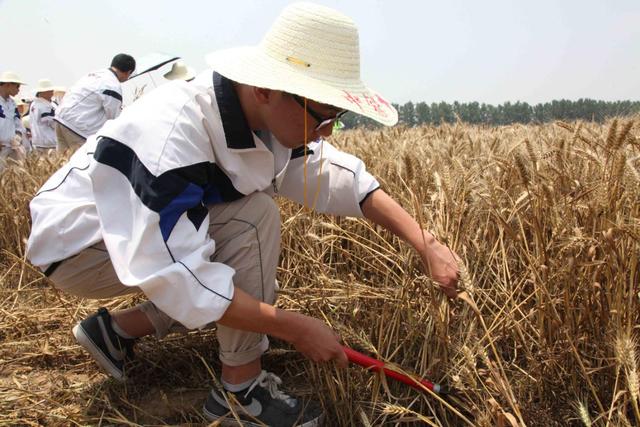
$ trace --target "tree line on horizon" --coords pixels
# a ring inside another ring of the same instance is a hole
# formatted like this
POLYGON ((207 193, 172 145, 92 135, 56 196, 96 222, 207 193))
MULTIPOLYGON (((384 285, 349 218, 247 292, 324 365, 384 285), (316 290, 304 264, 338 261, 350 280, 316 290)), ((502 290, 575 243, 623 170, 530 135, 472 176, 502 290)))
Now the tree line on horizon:
MULTIPOLYGON (((496 106, 489 104, 476 102, 464 103, 455 102, 451 104, 445 102, 433 103, 419 102, 415 104, 410 101, 402 105, 393 104, 399 115, 399 123, 411 127, 422 125, 435 125, 459 121, 472 124, 481 124, 494 126, 516 124, 545 123, 558 120, 567 121, 579 119, 601 123, 610 117, 619 116, 626 116, 640 112, 640 101, 601 101, 590 99, 581 99, 574 101, 561 99, 549 102, 532 105, 525 102, 506 102, 496 106)), ((347 112, 340 121, 348 128, 365 127, 370 128, 381 127, 377 122, 362 116, 347 112)))

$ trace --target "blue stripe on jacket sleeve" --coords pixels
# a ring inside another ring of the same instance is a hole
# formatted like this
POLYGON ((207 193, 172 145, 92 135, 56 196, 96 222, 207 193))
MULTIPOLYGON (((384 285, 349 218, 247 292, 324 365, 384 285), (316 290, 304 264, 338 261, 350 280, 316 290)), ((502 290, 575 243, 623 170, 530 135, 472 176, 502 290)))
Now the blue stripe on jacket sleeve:
POLYGON ((159 222, 162 236, 164 241, 166 242, 182 214, 192 208, 202 204, 203 189, 193 183, 189 183, 181 194, 180 194, 172 200, 159 212, 160 220, 159 222))

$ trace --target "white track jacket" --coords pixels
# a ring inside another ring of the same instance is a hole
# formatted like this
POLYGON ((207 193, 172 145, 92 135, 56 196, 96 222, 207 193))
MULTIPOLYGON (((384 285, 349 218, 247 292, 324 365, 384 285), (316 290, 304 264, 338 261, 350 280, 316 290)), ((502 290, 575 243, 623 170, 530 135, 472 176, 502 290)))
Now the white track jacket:
POLYGON ((118 117, 122 109, 122 96, 121 85, 114 72, 110 68, 90 73, 79 80, 64 96, 62 102, 56 112, 55 120, 79 135, 86 139, 97 132, 106 121, 118 117))

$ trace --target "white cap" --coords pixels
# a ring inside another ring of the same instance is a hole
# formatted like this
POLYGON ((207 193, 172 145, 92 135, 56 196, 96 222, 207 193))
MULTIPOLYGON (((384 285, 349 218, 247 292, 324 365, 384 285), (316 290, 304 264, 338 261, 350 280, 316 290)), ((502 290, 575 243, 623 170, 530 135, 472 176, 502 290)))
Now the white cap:
POLYGON ((169 80, 179 80, 177 79, 185 80, 189 80, 195 77, 196 72, 192 68, 187 66, 182 61, 176 61, 172 66, 171 70, 164 75, 165 78, 169 80))

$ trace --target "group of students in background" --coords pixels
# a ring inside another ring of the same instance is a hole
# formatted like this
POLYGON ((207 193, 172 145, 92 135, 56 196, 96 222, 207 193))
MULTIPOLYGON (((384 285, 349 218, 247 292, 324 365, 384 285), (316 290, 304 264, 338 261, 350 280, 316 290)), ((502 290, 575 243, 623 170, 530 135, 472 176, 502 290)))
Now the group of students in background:
MULTIPOLYGON (((91 72, 83 77, 68 90, 62 87, 56 86, 48 79, 40 79, 33 91, 33 99, 16 99, 22 85, 27 85, 16 72, 6 71, 0 74, 0 172, 4 169, 8 160, 20 161, 30 152, 39 153, 74 150, 81 145, 107 121, 115 118, 121 113, 123 100, 121 84, 130 78, 135 71, 136 65, 135 59, 130 55, 122 53, 113 57, 109 68, 91 72)), ((181 61, 174 63, 171 70, 163 76, 169 80, 192 80, 196 74, 181 61)))

